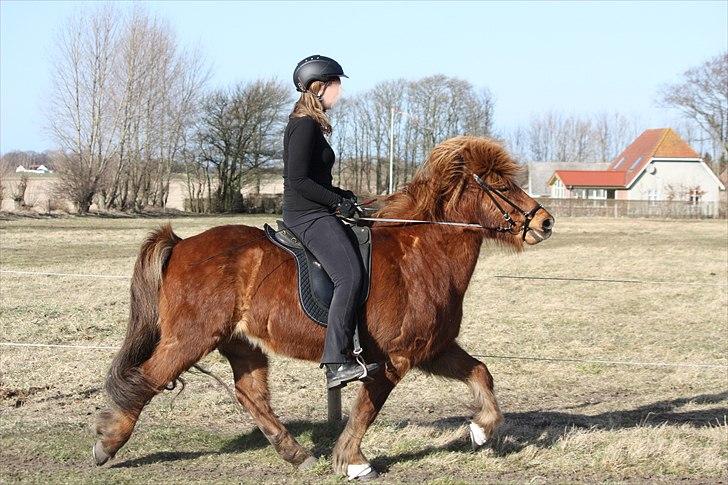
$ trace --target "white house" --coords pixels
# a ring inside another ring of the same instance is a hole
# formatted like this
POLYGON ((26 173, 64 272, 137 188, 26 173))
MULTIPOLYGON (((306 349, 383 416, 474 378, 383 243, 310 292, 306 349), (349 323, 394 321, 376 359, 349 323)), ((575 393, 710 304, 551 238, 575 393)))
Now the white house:
POLYGON ((725 190, 725 186, 697 153, 671 128, 647 129, 612 161, 606 170, 556 170, 549 180, 552 198, 616 199, 629 200, 670 200, 694 203, 708 202, 717 203, 720 199, 720 191, 725 190))
POLYGON ((27 169, 20 165, 16 168, 16 173, 36 173, 41 174, 52 173, 52 170, 48 169, 46 166, 41 164, 42 165, 32 166, 28 169, 27 169))

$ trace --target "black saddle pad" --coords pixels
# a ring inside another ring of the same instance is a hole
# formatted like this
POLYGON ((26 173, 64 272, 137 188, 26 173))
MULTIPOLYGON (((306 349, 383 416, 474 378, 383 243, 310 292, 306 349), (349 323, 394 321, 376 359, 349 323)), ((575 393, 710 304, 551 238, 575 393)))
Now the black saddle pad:
MULTIPOLYGON (((296 262, 300 303, 306 315, 319 324, 323 326, 327 325, 328 314, 334 286, 332 281, 316 258, 303 245, 294 233, 284 225, 283 221, 277 219, 278 230, 274 230, 270 225, 264 223, 264 230, 267 237, 275 244, 293 255, 296 262)), ((364 270, 365 279, 360 297, 360 304, 364 303, 369 296, 371 259, 371 229, 366 226, 347 226, 356 238, 364 270)))

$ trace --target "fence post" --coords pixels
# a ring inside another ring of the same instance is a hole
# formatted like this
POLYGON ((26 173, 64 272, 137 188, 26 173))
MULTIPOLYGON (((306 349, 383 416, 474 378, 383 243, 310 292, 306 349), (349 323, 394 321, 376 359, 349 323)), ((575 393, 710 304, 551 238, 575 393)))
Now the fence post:
POLYGON ((328 424, 335 424, 341 421, 341 393, 340 389, 331 389, 327 391, 328 424))

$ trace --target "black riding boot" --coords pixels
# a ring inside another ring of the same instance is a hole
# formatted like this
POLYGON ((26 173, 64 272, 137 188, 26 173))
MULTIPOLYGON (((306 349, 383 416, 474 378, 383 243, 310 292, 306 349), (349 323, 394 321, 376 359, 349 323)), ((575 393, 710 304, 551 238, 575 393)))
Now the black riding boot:
POLYGON ((333 389, 340 388, 344 386, 349 382, 356 380, 366 381, 371 379, 370 375, 380 369, 380 363, 362 364, 355 360, 350 360, 343 363, 326 364, 326 369, 327 389, 333 389))

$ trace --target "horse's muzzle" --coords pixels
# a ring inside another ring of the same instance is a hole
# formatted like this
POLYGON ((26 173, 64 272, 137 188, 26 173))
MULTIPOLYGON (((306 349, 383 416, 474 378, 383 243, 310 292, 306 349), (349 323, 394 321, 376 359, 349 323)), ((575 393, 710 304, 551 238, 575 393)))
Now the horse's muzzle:
POLYGON ((538 230, 533 228, 529 228, 525 236, 525 242, 530 245, 537 244, 547 239, 551 236, 552 232, 551 230, 538 230))

